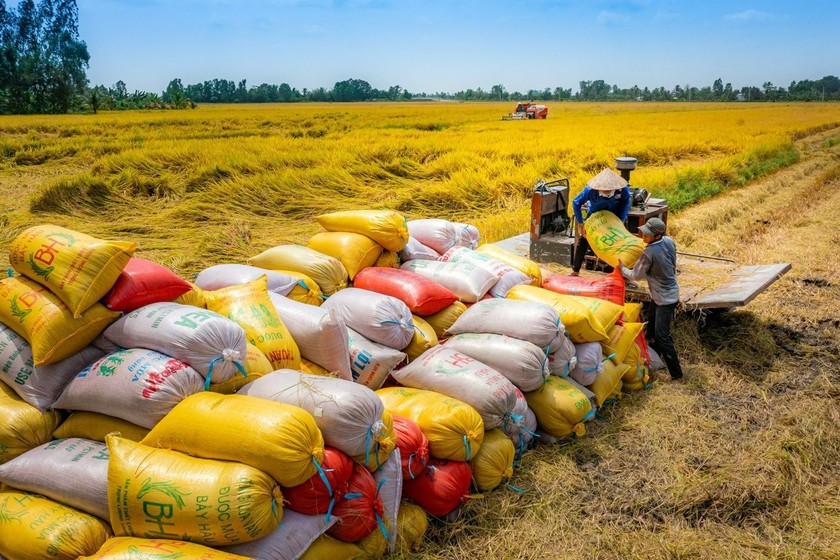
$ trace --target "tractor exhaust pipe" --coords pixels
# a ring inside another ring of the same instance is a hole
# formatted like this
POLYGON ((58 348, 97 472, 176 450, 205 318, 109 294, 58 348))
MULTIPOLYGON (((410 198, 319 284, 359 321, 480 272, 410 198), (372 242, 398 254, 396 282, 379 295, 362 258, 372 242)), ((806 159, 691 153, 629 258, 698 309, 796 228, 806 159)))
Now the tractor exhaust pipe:
POLYGON ((632 171, 636 169, 637 158, 632 157, 623 157, 616 157, 616 168, 620 171, 621 177, 629 183, 630 183, 630 175, 632 171))

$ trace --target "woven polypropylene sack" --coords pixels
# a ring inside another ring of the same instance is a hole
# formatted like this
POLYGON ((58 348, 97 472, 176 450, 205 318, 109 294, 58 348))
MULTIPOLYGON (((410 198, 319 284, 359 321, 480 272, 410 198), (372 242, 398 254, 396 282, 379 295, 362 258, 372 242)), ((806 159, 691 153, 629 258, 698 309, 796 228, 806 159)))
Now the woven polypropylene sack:
POLYGON ((513 410, 511 420, 504 423, 500 428, 514 445, 516 460, 520 459, 523 455, 532 445, 538 426, 536 416, 529 407, 524 393, 517 389, 516 394, 516 403, 513 410))
POLYGON ((269 292, 285 296, 289 294, 296 285, 302 280, 293 275, 281 271, 240 264, 217 264, 209 267, 201 271, 195 279, 195 284, 203 290, 211 291, 251 282, 263 276, 267 277, 267 288, 269 292))
POLYGON ((12 243, 9 250, 9 262, 15 270, 49 289, 68 307, 73 317, 78 318, 107 294, 112 288, 137 247, 136 242, 108 241, 98 239, 85 234, 50 224, 31 227, 19 234, 12 243))
POLYGON ((398 269, 401 263, 400 254, 401 253, 387 250, 383 250, 381 254, 372 265, 372 267, 398 269))
POLYGON ((409 363, 431 348, 435 347, 439 341, 432 326, 419 316, 413 315, 412 320, 415 328, 413 337, 411 342, 404 350, 409 363))
POLYGON ((331 537, 326 534, 324 534, 315 539, 299 560, 366 560, 371 557, 357 545, 353 543, 345 542, 339 540, 331 537))
POLYGON ((574 370, 577 365, 577 358, 575 354, 575 346, 568 337, 561 337, 559 348, 549 353, 548 358, 548 366, 551 374, 566 378, 574 370))
POLYGON ((411 312, 405 303, 393 297, 357 288, 348 288, 329 297, 322 307, 334 310, 347 326, 370 340, 397 350, 402 350, 410 343, 414 333, 411 312))
POLYGON ((240 390, 239 394, 257 397, 300 407, 311 414, 322 434, 325 444, 334 447, 351 456, 375 453, 377 446, 390 446, 389 453, 396 443, 387 436, 382 419, 384 408, 381 401, 371 389, 348 380, 311 375, 291 370, 278 370, 249 383, 240 390))
POLYGON ((6 522, 0 523, 0 555, 9 559, 40 559, 77 560, 82 557, 96 553, 112 534, 111 529, 106 522, 53 500, 33 494, 12 490, 0 491, 0 509, 6 522))
POLYGON ((0 464, 10 460, 33 448, 50 441, 52 433, 61 422, 61 414, 56 411, 42 412, 24 401, 9 387, 4 383, 0 382, 0 430, 0 464))
POLYGON ((348 492, 338 501, 333 509, 333 514, 338 518, 337 522, 327 530, 327 534, 345 542, 356 542, 364 538, 380 527, 384 511, 382 500, 377 491, 377 486, 372 474, 361 465, 355 464, 350 478, 348 482, 348 492))
POLYGON ((247 351, 247 342, 245 332, 239 324, 215 312, 175 303, 159 303, 146 306, 122 317, 106 329, 103 334, 104 339, 119 348, 147 348, 178 359, 188 364, 212 382, 222 382, 241 374, 247 351))
POLYGON ((336 374, 343 379, 352 380, 352 374, 350 365, 349 336, 346 324, 336 311, 332 309, 304 304, 276 294, 270 294, 271 302, 298 346, 301 356, 336 374))
POLYGON ((145 428, 152 428, 176 405, 188 396, 204 390, 205 380, 196 370, 181 361, 155 351, 140 348, 119 350, 106 355, 85 368, 69 383, 54 404, 55 408, 67 410, 81 410, 99 413, 119 418, 145 428))
POLYGON ((624 307, 623 314, 623 321, 630 322, 640 322, 641 315, 642 309, 642 304, 638 302, 626 302, 623 307, 624 307))
MULTIPOLYGON (((93 555, 82 557, 78 560, 155 560, 171 558, 191 558, 203 560, 247 560, 251 556, 244 556, 218 550, 202 545, 179 540, 165 539, 148 539, 140 537, 112 537, 93 555)), ((284 525, 286 520, 284 515, 284 525)))
POLYGON ((410 237, 404 249, 399 252, 399 255, 401 262, 406 262, 412 260, 436 260, 440 257, 440 253, 429 247, 423 244, 415 238, 410 237))
POLYGON ((211 384, 209 390, 215 392, 225 394, 232 394, 237 392, 241 387, 262 376, 276 370, 262 352, 257 347, 248 342, 247 347, 246 359, 243 364, 246 375, 240 376, 235 376, 224 382, 211 384))
POLYGON ((603 370, 598 375, 593 383, 587 387, 596 395, 597 403, 599 408, 603 407, 605 403, 612 402, 621 395, 622 379, 631 366, 624 364, 614 364, 609 360, 605 360, 603 370))
POLYGON ((646 245, 643 240, 628 231, 619 218, 613 213, 607 210, 602 210, 589 216, 584 223, 587 239, 596 256, 611 266, 616 267, 620 258, 624 266, 632 268, 641 255, 646 245))
POLYGON ((456 295, 464 302, 477 302, 498 282, 498 277, 492 273, 473 264, 423 260, 406 261, 401 265, 401 269, 417 273, 439 283, 456 295))
POLYGON ((587 343, 575 344, 576 366, 569 372, 569 376, 582 385, 587 386, 593 383, 603 368, 604 359, 600 343, 587 343))
POLYGON ((466 333, 488 333, 504 335, 530 342, 544 350, 550 348, 558 338, 565 335, 565 330, 558 311, 544 302, 521 301, 510 299, 494 299, 478 302, 462 313, 447 331, 448 336, 466 333))
POLYGON ((105 520, 109 518, 107 495, 108 453, 106 445, 102 442, 80 438, 54 440, 32 449, 0 466, 0 480, 17 489, 42 495, 105 520))
POLYGON ((12 329, 29 343, 31 347, 35 366, 50 365, 74 355, 90 344, 107 326, 119 317, 119 313, 110 311, 99 303, 95 303, 78 318, 74 318, 70 310, 57 296, 41 285, 22 277, 0 279, 0 322, 12 329))
POLYGON ((540 428, 552 436, 559 438, 569 436, 574 433, 578 436, 584 435, 585 431, 584 422, 594 415, 594 411, 589 400, 585 394, 577 389, 565 379, 552 376, 547 379, 545 384, 539 389, 525 395, 530 409, 535 413, 540 428))
POLYGON ((4 325, 0 324, 0 379, 13 389, 23 400, 42 411, 49 410, 71 379, 89 364, 102 356, 104 352, 96 347, 88 346, 72 356, 50 365, 35 367, 31 347, 22 337, 4 325))
POLYGON ((248 264, 273 270, 296 271, 304 274, 315 281, 325 295, 329 296, 347 286, 348 272, 338 259, 301 245, 281 245, 269 249, 249 259, 248 264))
POLYGON ((607 300, 621 306, 625 305, 625 281, 619 269, 615 269, 614 271, 602 277, 595 278, 575 277, 564 274, 553 274, 543 280, 542 287, 561 294, 584 296, 607 300))
POLYGON ((351 232, 364 235, 370 238, 386 249, 397 252, 403 249, 409 238, 409 234, 405 217, 398 212, 390 210, 353 210, 335 212, 321 215, 316 217, 316 221, 327 231, 338 232, 351 232))
POLYGON ((453 336, 447 340, 446 347, 478 360, 502 374, 517 388, 525 392, 537 389, 550 374, 546 352, 539 347, 527 341, 498 334, 482 333, 466 333, 453 336))
POLYGON ((513 466, 516 455, 516 451, 513 443, 504 432, 498 429, 494 429, 486 432, 481 448, 476 456, 470 462, 473 479, 478 490, 484 492, 493 490, 511 477, 513 473, 513 466))
MULTIPOLYGON (((597 399, 596 395, 588 388, 578 383, 570 378, 564 379, 573 387, 578 390, 586 396, 589 400, 593 411, 597 412, 598 408, 597 399)), ((594 414, 587 416, 584 421, 589 421, 595 418, 594 414)))
POLYGON ((386 408, 382 415, 382 420, 383 428, 381 429, 379 439, 371 452, 353 457, 354 461, 366 467, 371 473, 375 473, 389 457, 396 446, 396 435, 393 424, 392 414, 386 408))
POLYGON ((313 459, 319 463, 323 460, 324 441, 320 431, 311 415, 299 407, 242 395, 223 395, 205 392, 187 397, 156 425, 141 442, 147 445, 168 448, 204 458, 243 462, 268 473, 283 486, 294 486, 303 482, 317 472, 313 459))
POLYGON ((406 353, 371 341, 348 327, 348 336, 352 375, 355 382, 375 390, 381 387, 395 367, 406 361, 406 353))
POLYGON ((109 433, 119 433, 121 437, 139 442, 148 434, 149 430, 122 419, 98 413, 82 411, 74 412, 53 431, 52 436, 57 439, 68 438, 83 438, 103 442, 109 433))
POLYGON ((142 536, 148 538, 175 538, 208 545, 229 545, 253 541, 265 536, 277 528, 282 517, 282 492, 274 479, 260 470, 242 463, 195 458, 180 452, 154 448, 109 434, 106 440, 110 456, 108 470, 108 501, 111 524, 117 536, 142 536))
POLYGON ((407 223, 410 236, 426 246, 441 254, 454 247, 466 247, 474 250, 478 245, 480 235, 477 229, 472 225, 440 219, 419 219, 412 220, 407 223))
POLYGON ((347 492, 347 484, 352 473, 354 463, 353 459, 341 451, 327 446, 324 451, 324 458, 319 472, 303 483, 296 486, 283 488, 284 499, 289 509, 306 515, 327 514, 338 500, 347 492))
POLYGON ((338 231, 328 231, 316 234, 310 238, 307 247, 314 250, 333 257, 339 260, 345 268, 351 281, 362 270, 373 265, 382 253, 383 247, 367 236, 357 233, 338 231))
POLYGON ((468 309, 466 305, 459 301, 457 301, 437 313, 423 317, 426 322, 434 329, 439 341, 444 339, 449 336, 448 330, 463 313, 468 309))
POLYGON ((393 552, 396 544, 398 516, 402 495, 403 484, 400 449, 394 449, 390 456, 373 475, 377 486, 377 492, 383 504, 383 518, 388 529, 388 550, 393 552))
POLYGON ((458 300, 458 296, 437 282, 422 275, 407 270, 371 267, 364 270, 357 275, 354 281, 354 287, 364 289, 394 297, 404 302, 413 314, 424 316, 430 315, 442 310, 458 300))
POLYGON ((155 262, 140 258, 132 257, 125 266, 111 289, 102 300, 107 308, 115 311, 128 312, 152 303, 172 301, 193 289, 191 285, 166 267, 155 262))
POLYGON ((189 283, 191 289, 172 301, 175 303, 192 306, 197 308, 206 309, 206 304, 204 298, 204 291, 195 284, 189 283))
POLYGON ((601 342, 602 350, 615 364, 619 364, 623 362, 628 352, 635 343, 637 336, 643 331, 644 323, 635 323, 625 322, 621 325, 616 324, 608 330, 609 339, 601 342))
POLYGON ((298 279, 297 283, 287 295, 292 300, 314 306, 320 306, 326 298, 317 282, 304 273, 291 270, 279 270, 277 271, 294 277, 298 279))
POLYGON ((414 502, 430 514, 436 516, 444 516, 467 501, 472 475, 469 463, 460 461, 451 461, 432 459, 428 469, 420 476, 412 480, 405 481, 403 492, 404 497, 414 502))
POLYGON ((468 264, 480 267, 495 275, 498 279, 487 293, 494 297, 505 297, 513 286, 530 283, 531 279, 527 274, 515 268, 484 253, 481 253, 465 247, 454 247, 440 257, 439 261, 468 264))
POLYGON ((427 513, 419 506, 410 502, 403 500, 400 507, 398 517, 396 535, 397 533, 397 542, 396 549, 401 553, 405 554, 419 550, 422 544, 429 525, 427 513))
POLYGON ((392 414, 393 422, 396 438, 396 445, 400 452, 402 472, 402 479, 408 479, 414 478, 424 471, 429 459, 429 442, 418 425, 414 421, 396 414, 392 414))
MULTIPOLYGON (((334 517, 328 519, 323 515, 306 515, 289 510, 285 510, 283 516, 282 524, 268 535, 258 540, 247 543, 219 548, 229 554, 240 554, 244 556, 224 556, 219 558, 253 558, 277 560, 296 560, 302 556, 312 543, 338 520, 334 517)), ((200 560, 205 560, 205 556, 200 556, 200 560)), ((212 556, 206 560, 213 560, 212 556)))
POLYGON ((378 389, 377 394, 382 400, 386 409, 393 414, 405 417, 417 424, 429 441, 429 452, 432 457, 460 461, 470 460, 479 449, 484 436, 484 423, 479 413, 467 403, 434 391, 401 387, 378 389))
POLYGON ((483 244, 477 248, 477 251, 509 265, 528 275, 532 279, 531 284, 537 286, 541 285, 542 279, 542 274, 539 266, 536 262, 525 257, 520 256, 504 249, 494 244, 483 244))

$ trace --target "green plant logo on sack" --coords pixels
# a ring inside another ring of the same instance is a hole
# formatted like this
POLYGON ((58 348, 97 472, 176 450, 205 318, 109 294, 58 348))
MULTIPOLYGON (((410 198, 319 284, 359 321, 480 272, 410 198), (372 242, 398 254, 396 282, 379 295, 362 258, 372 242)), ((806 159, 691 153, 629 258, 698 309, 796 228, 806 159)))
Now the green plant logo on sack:
MULTIPOLYGON (((21 519, 26 516, 26 510, 14 511, 10 511, 9 504, 9 500, 14 500, 19 503, 21 507, 25 507, 21 500, 19 500, 10 496, 11 497, 6 497, 0 505, 0 524, 10 524, 14 522, 22 525, 21 519)), ((28 497, 27 495, 26 501, 28 501, 28 497)))
POLYGON ((158 560, 176 560, 186 557, 181 553, 176 552, 169 554, 162 554, 164 553, 157 554, 149 550, 145 545, 143 549, 135 545, 129 545, 126 550, 127 554, 127 560, 147 560, 151 558, 158 560))
POLYGON ((27 307, 26 309, 22 309, 18 304, 19 295, 15 295, 10 302, 10 309, 13 316, 19 319, 22 324, 25 319, 32 311, 31 307, 27 307))
POLYGON ((151 525, 157 526, 157 530, 148 531, 143 534, 147 538, 172 538, 180 541, 181 536, 177 533, 167 531, 168 528, 174 527, 175 523, 169 520, 173 518, 175 511, 183 509, 185 505, 184 497, 190 494, 181 492, 173 483, 166 481, 153 482, 149 477, 143 483, 137 493, 136 498, 142 501, 142 510, 145 516, 144 521, 151 525), (163 495, 155 501, 146 497, 151 494, 163 495))
POLYGON ((62 247, 71 247, 75 244, 76 240, 71 234, 61 233, 53 233, 46 236, 51 242, 48 244, 43 242, 39 249, 29 255, 28 263, 33 271, 37 276, 41 276, 46 280, 55 268, 53 264, 62 247), (57 240, 62 239, 64 242, 57 240))

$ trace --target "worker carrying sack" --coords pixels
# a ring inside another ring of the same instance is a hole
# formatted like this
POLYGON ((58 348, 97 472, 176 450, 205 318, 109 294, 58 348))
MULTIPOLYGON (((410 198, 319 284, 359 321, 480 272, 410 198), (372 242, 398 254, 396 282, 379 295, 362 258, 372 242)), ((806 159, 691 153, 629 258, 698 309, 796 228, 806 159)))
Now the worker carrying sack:
POLYGON ((258 279, 264 275, 267 279, 267 290, 271 293, 287 296, 302 280, 297 277, 280 271, 240 264, 218 264, 202 270, 195 279, 195 284, 203 290, 211 291, 248 283, 258 279))
POLYGON ((285 272, 299 272, 313 279, 325 295, 329 296, 346 287, 348 279, 348 272, 338 259, 301 245, 288 244, 270 248, 255 256, 248 259, 248 264, 259 267, 274 270, 281 270, 285 272))
POLYGON ((383 248, 373 240, 359 233, 333 231, 317 233, 309 239, 306 247, 333 257, 339 260, 348 272, 351 282, 360 271, 373 265, 380 256, 383 248))
POLYGON ((61 414, 57 411, 42 412, 24 401, 9 387, 4 383, 0 382, 0 416, 3 420, 0 424, 0 464, 10 460, 33 448, 41 445, 51 440, 53 431, 57 428, 61 421, 61 414))
POLYGON ((404 248, 409 238, 409 233, 404 216, 398 212, 390 210, 354 210, 352 211, 341 211, 317 216, 316 221, 326 230, 332 232, 350 232, 365 235, 389 251, 399 252, 404 248))
POLYGON ((400 351, 411 343, 414 332, 411 312, 405 304, 397 298, 357 288, 348 288, 329 297, 321 307, 334 310, 347 326, 372 341, 400 351))
POLYGON ((354 287, 394 297, 405 303, 413 314, 425 316, 439 312, 458 300, 458 296, 438 282, 409 270, 371 267, 364 270, 357 275, 354 281, 354 287))
POLYGON ((49 289, 68 307, 73 318, 78 318, 111 290, 120 274, 135 251, 137 244, 133 242, 104 241, 76 231, 49 224, 29 228, 17 236, 10 246, 9 261, 15 270, 49 289))
POLYGON ((619 258, 625 267, 632 268, 644 250, 646 245, 643 240, 628 231, 618 217, 608 210, 602 210, 589 216, 584 223, 587 239, 596 256, 611 266, 616 268, 619 258))
POLYGON ((478 245, 480 235, 478 230, 474 226, 442 219, 418 219, 407 222, 408 230, 410 237, 415 239, 420 243, 432 249, 441 255, 454 247, 466 247, 474 250, 478 245))
POLYGON ((454 247, 441 256, 439 260, 445 262, 462 263, 479 267, 495 275, 498 279, 488 292, 490 296, 501 298, 505 297, 512 287, 522 284, 528 284, 532 281, 528 275, 514 268, 503 262, 493 258, 488 255, 463 247, 454 247))
POLYGON ((473 264, 444 262, 440 261, 417 260, 403 263, 401 269, 417 273, 437 282, 458 296, 462 302, 477 302, 489 291, 498 280, 496 275, 473 264))

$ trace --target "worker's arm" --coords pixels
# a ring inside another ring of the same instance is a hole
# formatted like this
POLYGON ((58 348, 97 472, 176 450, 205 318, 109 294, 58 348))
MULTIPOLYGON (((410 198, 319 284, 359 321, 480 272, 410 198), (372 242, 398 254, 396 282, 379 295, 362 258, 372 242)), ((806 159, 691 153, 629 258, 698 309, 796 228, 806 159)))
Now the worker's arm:
POLYGON ((620 260, 618 264, 622 275, 628 280, 635 281, 645 279, 652 263, 647 252, 643 252, 632 269, 626 268, 620 260))
POLYGON ((589 198, 590 188, 585 186, 584 190, 575 197, 572 204, 573 208, 574 215, 577 223, 581 225, 584 221, 582 215, 582 206, 589 198))
POLYGON ((629 212, 631 205, 631 198, 629 188, 625 186, 622 190, 621 195, 621 202, 622 206, 618 215, 619 218, 622 223, 626 222, 629 212))

